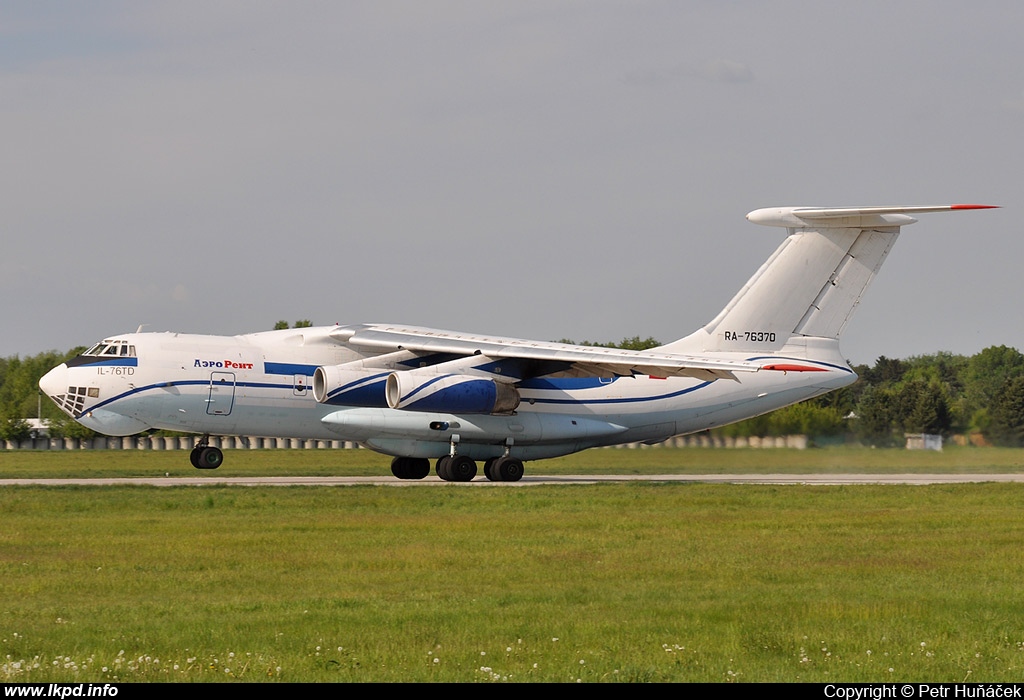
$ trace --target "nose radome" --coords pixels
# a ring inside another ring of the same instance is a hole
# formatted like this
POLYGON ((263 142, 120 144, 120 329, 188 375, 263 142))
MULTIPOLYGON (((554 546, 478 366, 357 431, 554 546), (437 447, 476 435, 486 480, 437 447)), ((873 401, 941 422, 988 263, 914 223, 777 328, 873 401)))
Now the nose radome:
POLYGON ((67 380, 68 366, 62 363, 45 374, 39 381, 39 386, 40 390, 52 399, 67 392, 68 387, 67 380))

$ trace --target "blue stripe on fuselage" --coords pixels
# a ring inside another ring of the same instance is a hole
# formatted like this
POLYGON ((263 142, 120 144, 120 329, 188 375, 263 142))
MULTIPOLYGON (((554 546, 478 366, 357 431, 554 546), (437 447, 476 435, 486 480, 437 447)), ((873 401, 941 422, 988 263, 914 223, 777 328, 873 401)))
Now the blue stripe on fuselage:
POLYGON ((264 362, 264 374, 270 374, 292 376, 292 375, 301 374, 307 376, 313 376, 318 365, 291 363, 269 362, 264 362))
POLYGON ((113 366, 138 367, 138 357, 90 356, 81 355, 70 359, 66 363, 69 368, 89 365, 90 366, 103 367, 113 366))
POLYGON ((608 386, 620 378, 614 377, 607 379, 596 377, 545 378, 541 376, 521 381, 518 385, 520 389, 526 389, 568 391, 591 389, 608 386))
POLYGON ((690 393, 711 385, 713 382, 702 382, 700 384, 677 391, 658 395, 596 399, 561 398, 562 399, 530 397, 528 401, 532 403, 545 404, 563 404, 596 405, 635 403, 655 401, 672 398, 690 393))

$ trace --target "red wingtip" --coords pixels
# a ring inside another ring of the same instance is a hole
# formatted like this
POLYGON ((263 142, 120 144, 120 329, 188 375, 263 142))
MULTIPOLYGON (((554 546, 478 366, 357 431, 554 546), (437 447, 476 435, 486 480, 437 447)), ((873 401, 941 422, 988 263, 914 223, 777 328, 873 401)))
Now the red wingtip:
POLYGON ((963 210, 984 209, 1001 208, 997 205, 966 204, 957 204, 951 206, 951 210, 963 210))

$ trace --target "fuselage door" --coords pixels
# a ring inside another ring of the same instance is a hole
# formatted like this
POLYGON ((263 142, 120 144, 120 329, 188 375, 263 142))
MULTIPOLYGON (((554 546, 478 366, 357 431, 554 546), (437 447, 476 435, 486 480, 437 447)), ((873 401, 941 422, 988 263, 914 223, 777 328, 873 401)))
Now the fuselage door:
POLYGON ((210 415, 230 415, 232 410, 235 390, 235 374, 230 372, 216 372, 211 372, 209 395, 207 401, 206 413, 210 415))
POLYGON ((310 387, 310 384, 307 376, 302 374, 295 374, 293 384, 293 394, 297 396, 305 396, 310 387))

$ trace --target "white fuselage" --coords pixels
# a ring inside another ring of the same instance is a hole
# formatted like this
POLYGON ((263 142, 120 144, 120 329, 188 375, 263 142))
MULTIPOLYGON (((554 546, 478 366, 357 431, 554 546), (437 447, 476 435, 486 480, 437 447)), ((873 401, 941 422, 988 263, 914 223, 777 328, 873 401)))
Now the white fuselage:
POLYGON ((227 336, 145 333, 118 335, 103 342, 122 348, 113 354, 82 355, 51 371, 40 383, 43 390, 84 425, 107 435, 131 435, 151 428, 211 435, 235 435, 350 440, 391 455, 433 458, 447 455, 456 442, 459 453, 482 460, 509 452, 523 460, 553 457, 592 447, 633 442, 655 442, 752 417, 852 383, 857 377, 834 349, 811 360, 804 349, 761 356, 750 353, 717 353, 721 358, 763 363, 765 369, 711 381, 689 377, 618 376, 606 378, 550 375, 525 380, 517 386, 521 401, 514 412, 501 415, 411 411, 379 406, 349 406, 316 402, 311 388, 316 367, 336 366, 381 356, 340 343, 329 335, 338 327, 320 327, 227 336))

